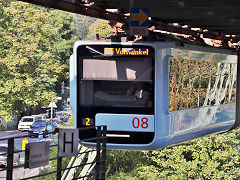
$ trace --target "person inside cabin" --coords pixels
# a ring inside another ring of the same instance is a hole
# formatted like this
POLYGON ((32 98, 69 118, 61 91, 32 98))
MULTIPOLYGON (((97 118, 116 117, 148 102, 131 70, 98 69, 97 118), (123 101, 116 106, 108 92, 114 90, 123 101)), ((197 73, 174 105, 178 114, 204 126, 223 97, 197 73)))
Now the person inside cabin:
POLYGON ((129 96, 134 95, 135 97, 140 99, 143 98, 149 99, 150 94, 149 90, 148 92, 144 86, 144 82, 139 81, 135 83, 135 87, 132 87, 128 89, 126 95, 129 96))

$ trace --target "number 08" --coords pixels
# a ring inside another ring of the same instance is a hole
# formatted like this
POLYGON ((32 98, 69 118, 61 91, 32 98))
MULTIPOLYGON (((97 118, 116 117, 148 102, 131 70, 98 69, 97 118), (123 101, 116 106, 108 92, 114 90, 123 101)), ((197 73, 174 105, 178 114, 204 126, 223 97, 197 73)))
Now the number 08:
POLYGON ((145 117, 144 116, 141 120, 141 123, 139 119, 140 118, 134 117, 132 121, 132 124, 134 128, 139 128, 141 124, 141 128, 145 129, 148 128, 148 119, 145 117))

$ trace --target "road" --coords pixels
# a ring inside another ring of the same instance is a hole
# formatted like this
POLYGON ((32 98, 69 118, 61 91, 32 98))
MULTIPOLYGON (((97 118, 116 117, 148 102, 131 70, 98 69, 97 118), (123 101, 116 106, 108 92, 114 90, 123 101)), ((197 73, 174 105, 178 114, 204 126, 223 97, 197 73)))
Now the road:
MULTIPOLYGON (((22 167, 14 170, 13 175, 14 173, 14 178, 24 178, 36 175, 38 175, 40 170, 45 168, 45 167, 30 169, 25 169, 22 167)), ((38 138, 32 138, 28 137, 26 138, 17 138, 14 140, 14 144, 17 150, 21 150, 22 148, 22 140, 27 139, 29 143, 39 141, 38 138)), ((3 138, 11 136, 23 135, 27 135, 27 132, 20 132, 16 130, 11 130, 7 131, 0 131, 0 137, 3 138)), ((0 180, 5 179, 6 179, 6 171, 0 171, 0 180)), ((55 136, 49 135, 50 136, 42 140, 46 140, 51 142, 54 140, 52 139, 57 139, 55 136)), ((21 152, 20 155, 20 163, 23 164, 24 164, 24 152, 21 152)), ((0 141, 0 144, 7 144, 7 140, 3 140, 5 141, 0 141)))

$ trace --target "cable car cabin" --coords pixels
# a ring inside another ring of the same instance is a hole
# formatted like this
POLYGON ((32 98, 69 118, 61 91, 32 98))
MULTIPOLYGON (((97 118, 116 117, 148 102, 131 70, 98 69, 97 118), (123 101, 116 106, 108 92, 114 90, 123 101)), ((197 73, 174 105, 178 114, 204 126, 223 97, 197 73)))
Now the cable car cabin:
MULTIPOLYGON (((130 43, 91 41, 77 41, 74 46, 74 50, 70 60, 71 106, 73 110, 75 128, 90 126, 107 125, 107 147, 114 149, 125 149, 152 150, 161 148, 174 144, 195 138, 215 133, 227 131, 234 127, 236 112, 235 113, 237 62, 237 56, 230 51, 208 47, 195 46, 187 44, 183 46, 176 46, 174 42, 156 42, 130 43)), ((79 139, 91 137, 97 133, 93 130, 80 135, 79 139)), ((86 145, 92 145, 95 143, 81 142, 86 145)))

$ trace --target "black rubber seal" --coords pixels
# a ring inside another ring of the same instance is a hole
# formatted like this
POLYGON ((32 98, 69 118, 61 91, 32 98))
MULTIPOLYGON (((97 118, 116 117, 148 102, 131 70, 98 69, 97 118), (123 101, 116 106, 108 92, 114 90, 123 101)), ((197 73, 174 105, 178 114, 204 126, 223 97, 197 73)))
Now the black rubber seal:
POLYGON ((233 126, 230 130, 232 130, 240 126, 240 52, 238 52, 237 55, 238 62, 237 63, 237 75, 236 90, 236 118, 235 122, 233 126))

